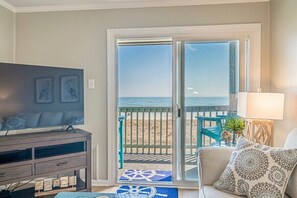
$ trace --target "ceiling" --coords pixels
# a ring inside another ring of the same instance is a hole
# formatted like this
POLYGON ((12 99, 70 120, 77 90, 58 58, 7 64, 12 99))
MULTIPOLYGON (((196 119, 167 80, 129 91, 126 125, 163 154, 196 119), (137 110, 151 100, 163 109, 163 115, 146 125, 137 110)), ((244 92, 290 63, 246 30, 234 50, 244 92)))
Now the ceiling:
POLYGON ((7 8, 14 12, 18 13, 29 12, 38 12, 55 11, 78 10, 84 10, 107 9, 126 8, 149 7, 154 7, 177 6, 196 5, 217 4, 236 3, 259 2, 264 2, 270 0, 0 0, 0 5, 7 8))

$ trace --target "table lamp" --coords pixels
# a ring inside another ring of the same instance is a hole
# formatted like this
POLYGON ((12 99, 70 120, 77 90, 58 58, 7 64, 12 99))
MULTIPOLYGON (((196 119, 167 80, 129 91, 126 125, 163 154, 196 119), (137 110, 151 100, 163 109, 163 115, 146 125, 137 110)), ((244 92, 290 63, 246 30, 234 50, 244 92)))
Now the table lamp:
POLYGON ((237 113, 239 117, 245 118, 246 122, 245 137, 251 141, 271 146, 273 146, 273 120, 283 120, 284 100, 284 94, 278 93, 265 93, 259 92, 255 93, 249 92, 240 92, 238 95, 238 102, 237 113))

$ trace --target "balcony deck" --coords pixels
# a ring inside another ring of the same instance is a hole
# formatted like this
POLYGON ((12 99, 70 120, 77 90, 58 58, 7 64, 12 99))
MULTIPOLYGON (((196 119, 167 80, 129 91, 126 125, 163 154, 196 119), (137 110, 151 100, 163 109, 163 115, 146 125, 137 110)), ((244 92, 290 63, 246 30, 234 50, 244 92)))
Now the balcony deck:
MULTIPOLYGON (((158 155, 150 154, 125 154, 124 161, 126 163, 131 163, 150 164, 163 164, 161 165, 168 164, 172 164, 172 155, 162 155, 156 154, 158 155)), ((196 155, 192 155, 188 154, 185 157, 185 161, 186 165, 197 165, 197 159, 196 155)))
MULTIPOLYGON (((120 107, 118 110, 118 115, 127 117, 123 120, 122 127, 123 139, 124 165, 123 169, 120 169, 119 173, 121 176, 126 169, 145 170, 172 170, 172 108, 168 107, 120 107)), ((186 178, 194 179, 198 179, 197 166, 197 159, 196 155, 197 147, 197 123, 196 116, 202 116, 215 117, 219 115, 226 115, 228 110, 228 106, 194 106, 192 107, 186 107, 185 112, 186 112, 185 141, 185 162, 186 178)), ((203 137, 203 145, 211 145, 214 141, 211 139, 203 137)), ((205 123, 207 125, 212 127, 215 123, 210 121, 205 123)))
MULTIPOLYGON (((163 155, 143 154, 125 154, 125 158, 126 158, 123 169, 119 169, 119 176, 123 175, 124 171, 129 170, 151 170, 168 171, 172 171, 172 155, 163 155)), ((185 166, 186 171, 185 175, 188 180, 197 180, 198 177, 197 162, 196 156, 191 155, 187 155, 186 160, 186 168, 185 166)))

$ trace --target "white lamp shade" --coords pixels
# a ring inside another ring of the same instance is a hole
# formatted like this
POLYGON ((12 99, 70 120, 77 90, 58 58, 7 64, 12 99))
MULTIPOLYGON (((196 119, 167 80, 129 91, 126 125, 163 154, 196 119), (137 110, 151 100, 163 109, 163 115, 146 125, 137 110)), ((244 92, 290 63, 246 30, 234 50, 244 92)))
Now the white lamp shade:
POLYGON ((281 120, 283 119, 284 101, 284 94, 278 93, 254 93, 240 92, 238 95, 238 103, 237 114, 241 117, 245 118, 258 119, 262 119, 281 120))

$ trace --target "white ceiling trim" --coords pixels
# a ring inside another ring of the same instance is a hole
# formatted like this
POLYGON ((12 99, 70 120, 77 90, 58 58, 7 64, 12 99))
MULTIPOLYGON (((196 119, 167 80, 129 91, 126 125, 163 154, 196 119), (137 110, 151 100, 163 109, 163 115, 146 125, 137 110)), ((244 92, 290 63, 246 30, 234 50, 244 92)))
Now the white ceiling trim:
POLYGON ((194 0, 173 0, 151 1, 135 1, 131 2, 127 1, 123 2, 119 2, 97 3, 86 4, 70 5, 59 5, 39 6, 17 7, 15 7, 8 3, 4 0, 0 0, 0 5, 16 13, 42 12, 63 11, 87 10, 111 9, 134 8, 157 7, 179 6, 200 5, 226 4, 243 3, 264 2, 268 2, 271 0, 198 0, 200 1, 194 0))
POLYGON ((0 6, 1 6, 15 13, 16 12, 16 8, 10 4, 8 3, 4 0, 0 0, 0 6))

